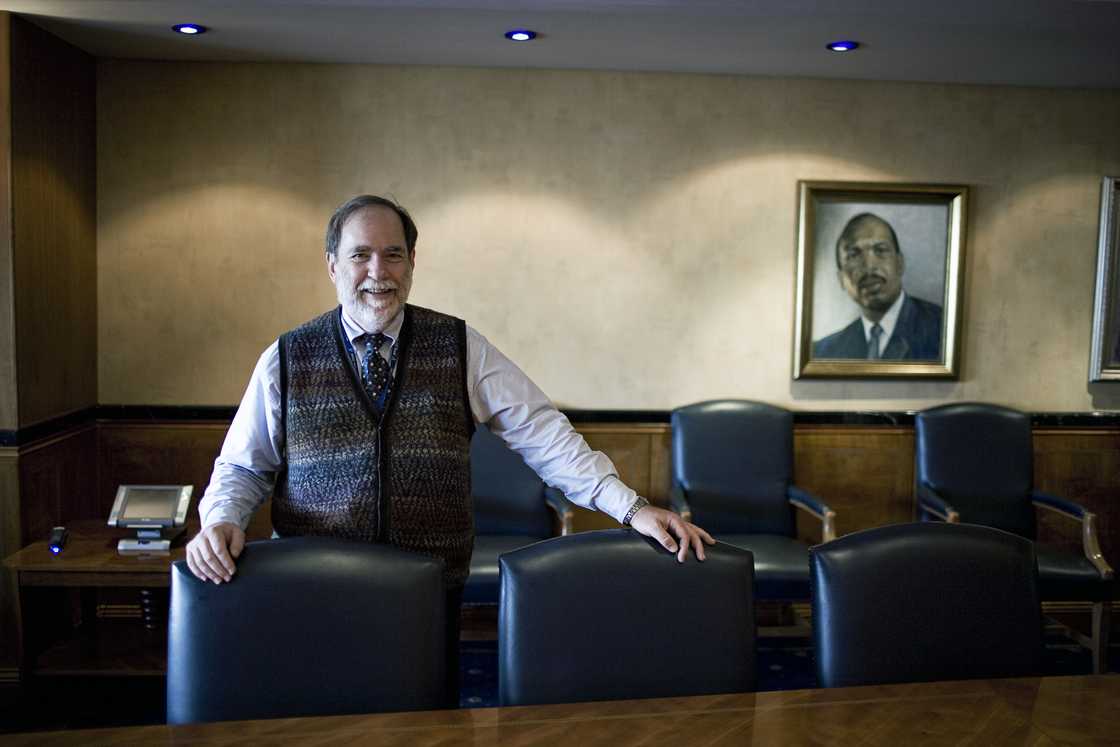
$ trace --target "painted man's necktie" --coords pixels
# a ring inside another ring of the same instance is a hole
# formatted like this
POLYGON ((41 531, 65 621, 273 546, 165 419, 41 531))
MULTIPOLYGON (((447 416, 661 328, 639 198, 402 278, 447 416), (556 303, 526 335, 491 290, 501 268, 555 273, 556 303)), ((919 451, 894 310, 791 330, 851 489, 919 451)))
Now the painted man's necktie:
POLYGON ((870 330, 870 339, 868 345, 867 360, 877 360, 881 359, 881 355, 880 344, 883 331, 882 327, 876 322, 870 330))

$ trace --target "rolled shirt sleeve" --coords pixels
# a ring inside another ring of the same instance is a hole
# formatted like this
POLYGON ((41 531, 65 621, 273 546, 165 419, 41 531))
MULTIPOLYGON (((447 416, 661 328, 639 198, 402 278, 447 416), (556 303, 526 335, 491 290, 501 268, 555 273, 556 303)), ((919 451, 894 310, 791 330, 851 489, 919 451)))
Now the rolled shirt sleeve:
POLYGON ((569 500, 579 505, 606 513, 621 522, 638 495, 621 481, 611 460, 601 452, 592 450, 566 417, 558 411, 540 388, 510 360, 479 333, 467 325, 468 383, 472 413, 477 422, 485 423, 532 467, 545 483, 562 491, 569 500))
POLYGON ((236 523, 245 529, 256 509, 271 495, 277 473, 281 468, 284 435, 281 431, 278 342, 273 342, 260 356, 215 464, 211 479, 199 504, 199 511, 203 527, 222 522, 236 523))

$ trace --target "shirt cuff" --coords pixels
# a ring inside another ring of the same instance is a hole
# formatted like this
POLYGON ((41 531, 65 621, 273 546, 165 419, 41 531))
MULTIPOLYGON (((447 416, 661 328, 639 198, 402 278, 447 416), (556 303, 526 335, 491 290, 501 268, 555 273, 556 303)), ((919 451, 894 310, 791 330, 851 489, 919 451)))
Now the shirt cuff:
POLYGON ((616 476, 611 475, 605 478, 599 487, 598 493, 595 499, 595 508, 609 515, 621 524, 626 514, 639 495, 616 476))
POLYGON ((230 523, 239 526, 243 531, 247 529, 251 516, 242 516, 241 512, 232 506, 213 506, 202 520, 202 529, 220 523, 230 523))

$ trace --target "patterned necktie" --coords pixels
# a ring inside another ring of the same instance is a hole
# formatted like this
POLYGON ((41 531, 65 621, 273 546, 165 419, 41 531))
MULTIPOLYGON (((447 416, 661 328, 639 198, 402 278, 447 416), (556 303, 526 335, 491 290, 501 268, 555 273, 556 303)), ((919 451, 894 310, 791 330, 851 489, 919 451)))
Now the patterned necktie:
POLYGON ((378 333, 364 335, 367 345, 362 367, 362 378, 367 391, 374 403, 378 403, 379 398, 389 382, 390 372, 389 364, 379 353, 380 348, 388 339, 385 335, 378 333))
POLYGON ((875 323, 870 331, 870 340, 868 345, 867 360, 877 360, 881 359, 880 343, 883 330, 879 324, 875 323))

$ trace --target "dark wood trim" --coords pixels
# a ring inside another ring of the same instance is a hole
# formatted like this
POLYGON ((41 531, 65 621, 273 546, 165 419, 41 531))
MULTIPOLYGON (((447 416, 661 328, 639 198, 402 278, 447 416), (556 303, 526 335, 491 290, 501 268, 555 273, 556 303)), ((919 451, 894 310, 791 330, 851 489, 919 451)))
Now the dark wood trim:
POLYGON ((17 447, 26 447, 57 436, 73 429, 93 424, 95 421, 96 409, 91 407, 78 410, 25 427, 15 431, 8 430, 0 432, 0 446, 17 447))
MULTIPOLYGON (((98 405, 95 416, 100 420, 113 420, 182 421, 186 420, 231 421, 236 411, 236 406, 210 406, 188 405, 179 406, 133 405, 98 405)), ((904 427, 913 425, 916 411, 827 411, 793 410, 795 425, 861 426, 904 427)), ((562 412, 574 423, 669 424, 672 410, 594 410, 561 408, 562 412)), ((1031 417, 1033 427, 1074 428, 1120 428, 1120 411, 1086 411, 1082 412, 1032 412, 1031 417)))
POLYGON ((98 405, 95 411, 95 417, 100 421, 138 421, 155 423, 162 422, 231 422, 237 410, 237 406, 233 405, 98 405))
MULTIPOLYGON (((203 423, 230 423, 238 409, 231 405, 98 405, 73 412, 16 430, 0 430, 0 447, 24 446, 83 424, 95 421, 107 423, 140 422, 152 424, 203 423)), ((818 411, 796 410, 793 415, 796 426, 851 426, 892 428, 913 426, 915 413, 910 411, 818 411)), ((1032 425, 1036 429, 1120 429, 1120 412, 1087 411, 1083 412, 1031 412, 1032 425)), ((671 410, 600 410, 562 409, 563 413, 575 424, 605 424, 666 425, 670 422, 671 410)))

